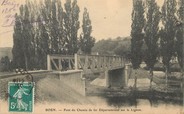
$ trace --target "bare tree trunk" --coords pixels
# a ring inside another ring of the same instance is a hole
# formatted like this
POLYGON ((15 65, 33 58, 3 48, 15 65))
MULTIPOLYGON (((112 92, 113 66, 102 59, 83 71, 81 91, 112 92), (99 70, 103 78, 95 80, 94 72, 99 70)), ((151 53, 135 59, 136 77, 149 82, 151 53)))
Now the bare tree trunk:
POLYGON ((27 57, 24 51, 25 64, 25 70, 27 71, 28 70, 28 66, 27 57))
POLYGON ((135 90, 137 86, 137 68, 135 71, 135 78, 134 82, 135 80, 134 85, 135 90))
POLYGON ((150 88, 152 88, 153 75, 153 70, 154 69, 150 68, 150 88))
POLYGON ((184 75, 183 68, 182 67, 180 73, 181 71, 181 76, 182 80, 180 84, 181 88, 181 91, 183 91, 183 83, 184 75))
POLYGON ((167 91, 168 83, 168 68, 167 66, 165 72, 166 84, 166 89, 167 91))

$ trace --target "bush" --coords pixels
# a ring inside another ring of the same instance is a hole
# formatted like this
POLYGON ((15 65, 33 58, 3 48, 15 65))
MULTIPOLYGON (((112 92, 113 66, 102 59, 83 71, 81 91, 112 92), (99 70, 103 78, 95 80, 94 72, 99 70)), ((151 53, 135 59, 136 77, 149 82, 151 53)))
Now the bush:
MULTIPOLYGON (((164 64, 160 63, 157 62, 155 65, 153 70, 156 71, 163 71, 164 72, 165 71, 164 64)), ((178 63, 175 63, 171 64, 171 66, 170 71, 173 72, 180 72, 181 70, 181 69, 178 63)), ((146 67, 143 69, 148 70, 150 70, 146 67)))
POLYGON ((12 63, 9 58, 8 56, 4 56, 6 57, 2 57, 0 61, 0 71, 3 72, 11 71, 12 69, 12 64, 10 63, 12 63))

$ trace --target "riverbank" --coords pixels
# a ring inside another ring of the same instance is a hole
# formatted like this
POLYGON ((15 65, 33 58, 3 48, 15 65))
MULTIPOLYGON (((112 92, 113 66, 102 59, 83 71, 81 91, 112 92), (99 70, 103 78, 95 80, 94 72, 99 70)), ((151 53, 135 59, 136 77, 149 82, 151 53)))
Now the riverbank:
MULTIPOLYGON (((183 94, 180 88, 176 87, 172 87, 168 86, 166 90, 164 83, 160 84, 155 84, 157 83, 152 82, 152 86, 150 89, 150 80, 148 76, 149 76, 149 72, 143 69, 140 69, 136 71, 134 70, 131 71, 130 79, 129 79, 127 87, 121 88, 112 88, 114 87, 109 88, 105 87, 105 77, 102 76, 102 75, 94 79, 92 78, 88 80, 87 81, 87 95, 92 96, 97 96, 114 97, 122 97, 140 99, 148 99, 153 100, 158 99, 166 101, 171 101, 175 102, 182 103, 183 99, 183 94), (136 89, 134 88, 135 86, 135 75, 137 78, 137 82, 136 89)), ((157 72, 156 74, 158 75, 153 76, 158 78, 158 80, 162 80, 163 82, 163 78, 160 78, 159 77, 157 72)), ((163 77, 163 74, 159 76, 162 77, 163 77)), ((165 80, 164 81, 165 83, 165 80)))
MULTIPOLYGON (((42 103, 49 102, 51 103, 58 102, 62 104, 92 104, 92 102, 88 99, 82 95, 75 91, 75 90, 68 86, 60 80, 59 80, 57 76, 50 73, 44 73, 40 74, 32 74, 33 76, 33 80, 35 83, 35 103, 42 103)), ((0 99, 3 100, 7 101, 8 95, 8 82, 12 82, 15 79, 20 79, 26 76, 27 75, 18 75, 20 76, 15 76, 7 78, 0 79, 0 99)))
MULTIPOLYGON (((152 99, 150 100, 158 99, 167 101, 180 102, 182 101, 182 94, 180 89, 178 88, 169 88, 167 91, 162 85, 160 86, 154 83, 152 85, 152 89, 150 89, 150 82, 149 77, 148 79, 149 74, 146 70, 142 69, 140 69, 136 71, 132 70, 129 81, 128 82, 128 86, 123 88, 107 88, 105 85, 105 78, 104 73, 100 74, 96 74, 88 76, 86 76, 86 95, 89 96, 100 96, 112 98, 113 97, 124 97, 138 99, 152 99), (136 90, 134 87, 134 78, 136 74, 137 76, 137 81, 136 90)), ((73 89, 67 86, 62 80, 58 80, 56 76, 50 73, 45 73, 41 74, 33 74, 34 80, 36 84, 35 91, 35 101, 36 103, 49 102, 59 102, 65 104, 93 104, 93 102, 85 97, 79 94, 73 89)), ((10 77, 8 78, 0 79, 0 98, 2 99, 6 99, 6 95, 8 88, 8 82, 13 80, 15 78, 19 78, 24 76, 26 75, 22 75, 20 76, 10 77)))

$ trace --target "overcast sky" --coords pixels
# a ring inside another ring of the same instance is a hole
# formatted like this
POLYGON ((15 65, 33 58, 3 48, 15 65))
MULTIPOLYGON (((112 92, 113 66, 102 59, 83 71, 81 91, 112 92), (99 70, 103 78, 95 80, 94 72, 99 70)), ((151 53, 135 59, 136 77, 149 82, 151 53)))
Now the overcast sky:
MULTIPOLYGON (((86 7, 88 10, 92 24, 93 29, 92 34, 92 36, 96 38, 97 40, 111 38, 115 38, 119 36, 123 37, 130 36, 131 24, 132 1, 133 0, 78 0, 78 4, 80 8, 80 24, 82 24, 82 16, 84 7, 86 7)), ((12 47, 13 45, 13 36, 12 38, 13 32, 13 26, 6 26, 10 24, 12 19, 8 18, 8 21, 6 17, 10 17, 10 13, 12 15, 19 11, 18 7, 15 7, 23 3, 23 0, 4 0, 0 0, 1 2, 1 15, 0 20, 1 18, 0 35, 0 47, 12 47), (9 13, 4 13, 3 10, 5 9, 7 8, 11 9, 9 13), (4 1, 10 1, 8 2, 12 4, 6 5, 8 4, 4 4, 3 5, 4 1)), ((65 2, 65 0, 61 0, 63 5, 65 2)), ((159 2, 164 0, 158 0, 159 2)), ((80 34, 81 30, 79 30, 80 34)))

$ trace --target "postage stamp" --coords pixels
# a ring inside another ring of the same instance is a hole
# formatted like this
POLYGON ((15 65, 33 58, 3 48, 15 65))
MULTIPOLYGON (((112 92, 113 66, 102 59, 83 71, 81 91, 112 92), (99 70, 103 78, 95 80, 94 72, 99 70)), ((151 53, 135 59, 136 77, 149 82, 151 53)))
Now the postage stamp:
POLYGON ((9 95, 8 99, 9 107, 9 111, 12 112, 33 112, 34 104, 34 84, 36 83, 32 82, 21 82, 23 83, 17 82, 18 83, 13 82, 9 82, 8 85, 8 89, 9 95))

